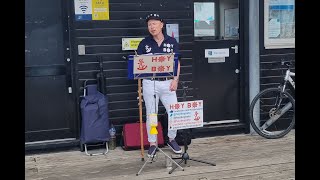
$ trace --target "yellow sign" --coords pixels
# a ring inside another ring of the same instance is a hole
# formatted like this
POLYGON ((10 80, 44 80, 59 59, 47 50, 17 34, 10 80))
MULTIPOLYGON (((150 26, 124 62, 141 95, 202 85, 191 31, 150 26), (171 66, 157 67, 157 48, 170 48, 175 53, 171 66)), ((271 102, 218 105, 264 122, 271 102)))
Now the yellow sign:
POLYGON ((145 38, 122 38, 122 50, 137 50, 139 43, 145 38))
POLYGON ((109 20, 109 0, 92 0, 92 20, 109 20))

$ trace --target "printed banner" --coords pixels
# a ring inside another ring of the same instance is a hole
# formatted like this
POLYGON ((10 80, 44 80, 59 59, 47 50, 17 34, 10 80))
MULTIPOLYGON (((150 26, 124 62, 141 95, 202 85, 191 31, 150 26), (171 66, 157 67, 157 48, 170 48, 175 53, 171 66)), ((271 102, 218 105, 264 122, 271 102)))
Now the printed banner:
POLYGON ((194 100, 196 101, 191 101, 179 102, 174 104, 170 104, 170 110, 168 114, 168 130, 174 130, 185 129, 190 128, 203 127, 203 100, 194 100))
POLYGON ((166 54, 164 55, 143 55, 135 56, 134 59, 134 64, 133 68, 134 68, 133 74, 153 73, 168 73, 173 72, 174 60, 174 54, 166 54))

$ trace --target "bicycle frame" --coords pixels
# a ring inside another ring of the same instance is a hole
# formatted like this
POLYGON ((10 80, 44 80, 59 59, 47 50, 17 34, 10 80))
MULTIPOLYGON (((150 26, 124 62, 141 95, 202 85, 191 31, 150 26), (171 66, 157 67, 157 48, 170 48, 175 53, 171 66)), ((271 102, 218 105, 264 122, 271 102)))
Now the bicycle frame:
POLYGON ((295 76, 295 73, 290 71, 290 67, 286 72, 286 74, 284 80, 284 84, 282 90, 283 92, 285 90, 286 86, 286 82, 289 82, 295 90, 295 83, 293 79, 292 80, 291 76, 295 76))
MULTIPOLYGON (((292 103, 290 102, 285 105, 285 106, 280 109, 281 101, 282 103, 282 98, 283 94, 281 92, 280 96, 277 96, 276 98, 276 102, 275 104, 277 108, 276 107, 276 111, 277 113, 275 115, 265 122, 263 126, 261 126, 261 130, 262 128, 263 130, 267 128, 272 124, 287 111, 292 107, 292 103)), ((286 83, 289 82, 295 90, 295 83, 291 76, 295 76, 295 73, 290 71, 290 66, 286 71, 286 76, 285 74, 283 86, 281 91, 284 92, 286 87, 286 83)))

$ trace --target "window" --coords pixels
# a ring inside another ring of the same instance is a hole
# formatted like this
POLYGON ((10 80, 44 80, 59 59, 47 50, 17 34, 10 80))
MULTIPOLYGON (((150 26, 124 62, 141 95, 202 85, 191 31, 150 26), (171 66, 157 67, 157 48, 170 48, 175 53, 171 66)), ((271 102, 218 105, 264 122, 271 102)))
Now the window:
POLYGON ((264 0, 264 45, 266 49, 285 48, 295 48, 295 4, 294 0, 264 0))
POLYGON ((197 37, 205 37, 216 36, 216 26, 215 7, 215 3, 213 2, 195 2, 194 5, 194 36, 197 37))

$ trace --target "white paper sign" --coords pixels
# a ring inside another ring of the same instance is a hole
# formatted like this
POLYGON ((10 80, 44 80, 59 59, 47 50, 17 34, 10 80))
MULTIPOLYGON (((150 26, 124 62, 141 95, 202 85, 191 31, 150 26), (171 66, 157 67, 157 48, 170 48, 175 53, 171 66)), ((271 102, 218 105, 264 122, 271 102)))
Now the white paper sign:
POLYGON ((172 130, 185 129, 190 128, 203 127, 203 100, 194 100, 196 101, 191 101, 179 102, 174 104, 170 104, 170 110, 168 114, 168 130, 172 130))
POLYGON ((280 26, 280 20, 278 19, 273 19, 269 20, 269 27, 268 25, 269 29, 268 33, 269 38, 275 38, 279 36, 280 34, 281 29, 280 26))
POLYGON ((133 72, 134 74, 153 73, 168 73, 173 72, 174 58, 174 54, 166 54, 164 55, 144 55, 134 56, 134 68, 133 72))
POLYGON ((166 27, 167 35, 176 39, 178 43, 179 41, 179 28, 178 24, 166 24, 166 27))
POLYGON ((222 49, 205 49, 205 58, 206 58, 215 57, 213 58, 220 57, 229 57, 229 48, 224 48, 222 49))
POLYGON ((75 11, 75 16, 76 20, 92 20, 92 0, 76 0, 74 1, 75 11))

